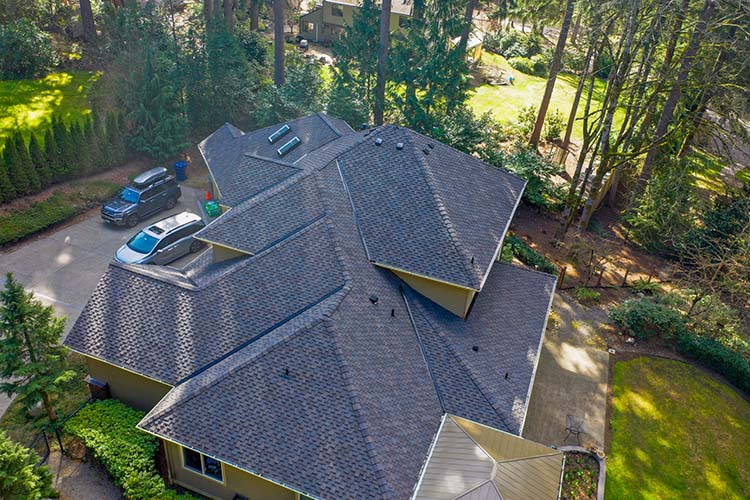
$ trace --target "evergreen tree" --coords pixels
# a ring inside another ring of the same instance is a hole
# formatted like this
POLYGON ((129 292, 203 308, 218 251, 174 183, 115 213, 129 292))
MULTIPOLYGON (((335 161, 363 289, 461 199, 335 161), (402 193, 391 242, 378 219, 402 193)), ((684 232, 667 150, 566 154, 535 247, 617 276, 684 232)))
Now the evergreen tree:
POLYGON ((73 171, 76 163, 77 153, 74 141, 71 134, 71 130, 65 125, 61 118, 59 118, 53 121, 53 126, 55 138, 59 153, 60 160, 59 175, 56 180, 59 182, 66 179, 73 171))
POLYGON ((16 148, 19 154, 20 166, 20 170, 26 179, 28 184, 28 189, 27 193, 35 193, 39 192, 41 186, 40 181, 33 164, 23 136, 20 132, 17 132, 14 137, 16 148))
POLYGON ((81 156, 80 161, 82 165, 82 170, 85 174, 89 174, 95 171, 98 166, 96 162, 97 157, 97 153, 95 150, 97 146, 95 140, 92 119, 89 117, 84 117, 83 123, 81 128, 82 134, 82 139, 81 156))
POLYGON ((36 134, 32 133, 31 134, 29 145, 29 153, 32 165, 35 170, 38 177, 40 186, 39 187, 40 190, 45 188, 50 184, 52 177, 52 173, 49 166, 46 155, 37 139, 36 134))
POLYGON ((53 125, 45 132, 44 153, 50 175, 49 185, 62 178, 63 174, 63 166, 59 148, 56 138, 53 125))
POLYGON ((14 187, 10 180, 5 159, 5 153, 4 151, 1 157, 0 155, 0 203, 6 203, 16 198, 16 192, 14 187))
POLYGON ((0 498, 7 500, 38 500, 55 497, 56 494, 52 486, 53 475, 46 466, 36 467, 40 459, 37 453, 11 440, 4 432, 0 431, 0 498))
POLYGON ((154 60, 151 50, 147 50, 144 65, 142 87, 129 89, 136 94, 129 98, 135 105, 126 118, 134 124, 134 131, 130 138, 133 149, 157 159, 162 160, 175 155, 187 145, 185 141, 186 128, 180 107, 177 91, 170 82, 166 73, 154 60))
POLYGON ((66 319, 54 317, 52 308, 41 303, 8 273, 6 277, 5 289, 0 292, 0 375, 4 381, 0 385, 0 389, 9 395, 18 394, 28 407, 41 402, 44 406, 51 422, 57 419, 50 397, 65 389, 65 385, 75 377, 75 372, 67 367, 67 351, 60 343, 66 319))
POLYGON ((79 176, 85 173, 86 161, 86 156, 84 139, 82 130, 78 121, 71 123, 69 130, 70 130, 70 142, 73 148, 77 153, 75 157, 69 165, 69 175, 73 177, 79 176))
POLYGON ((6 139, 4 151, 4 162, 11 183, 16 194, 20 196, 27 194, 30 187, 29 180, 24 171, 24 167, 20 156, 20 152, 17 146, 14 135, 6 139))
POLYGON ((108 151, 101 115, 95 110, 93 110, 90 121, 90 129, 87 136, 87 140, 90 150, 91 160, 94 171, 103 170, 109 168, 107 159, 108 151))

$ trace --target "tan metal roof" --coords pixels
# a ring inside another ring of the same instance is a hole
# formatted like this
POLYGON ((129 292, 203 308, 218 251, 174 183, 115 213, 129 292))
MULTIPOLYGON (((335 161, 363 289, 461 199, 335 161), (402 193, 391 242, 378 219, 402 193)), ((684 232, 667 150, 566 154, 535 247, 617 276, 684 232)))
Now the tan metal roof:
POLYGON ((564 458, 563 453, 517 436, 450 415, 446 415, 437 436, 413 498, 419 500, 551 500, 558 499, 564 458))

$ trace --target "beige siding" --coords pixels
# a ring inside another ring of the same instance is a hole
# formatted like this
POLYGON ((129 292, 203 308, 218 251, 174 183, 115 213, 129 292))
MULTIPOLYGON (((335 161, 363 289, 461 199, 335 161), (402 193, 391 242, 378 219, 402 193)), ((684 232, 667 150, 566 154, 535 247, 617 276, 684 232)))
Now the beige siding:
MULTIPOLYGON (((341 26, 347 26, 352 24, 355 9, 352 5, 334 4, 326 1, 323 6, 323 22, 334 25, 341 26), (343 11, 343 17, 333 16, 332 11, 335 5, 340 6, 343 11)), ((399 28, 399 17, 403 16, 395 13, 391 13, 390 24, 391 33, 399 28)))
POLYGON ((183 467, 182 448, 176 444, 164 441, 172 480, 177 484, 207 497, 219 500, 231 500, 237 493, 253 500, 296 500, 297 494, 290 490, 254 475, 248 473, 227 464, 223 464, 223 484, 193 471, 183 467))
POLYGON ((215 244, 213 244, 213 250, 214 262, 218 263, 226 260, 243 256, 247 256, 248 254, 226 247, 215 244))
POLYGON ((172 387, 104 362, 86 356, 87 363, 91 377, 108 383, 110 391, 112 397, 119 400, 132 407, 146 411, 150 410, 172 387))
POLYGON ((415 290, 446 309, 451 312, 463 318, 465 318, 476 292, 472 290, 461 288, 447 284, 399 271, 392 270, 397 275, 415 290))

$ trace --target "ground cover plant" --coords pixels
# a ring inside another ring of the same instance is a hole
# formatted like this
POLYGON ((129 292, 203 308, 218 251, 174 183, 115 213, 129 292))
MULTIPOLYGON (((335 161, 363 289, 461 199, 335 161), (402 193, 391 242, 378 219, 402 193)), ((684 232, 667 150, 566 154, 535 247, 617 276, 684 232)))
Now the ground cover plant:
POLYGON ((743 499, 750 496, 750 426, 750 404, 735 391, 698 368, 681 362, 656 358, 641 357, 619 362, 614 367, 612 427, 612 444, 607 466, 606 498, 620 498, 654 500, 697 498, 743 499))
POLYGON ((569 452, 565 454, 565 466, 560 500, 592 500, 596 499, 599 471, 599 466, 595 458, 589 455, 581 453, 569 452))

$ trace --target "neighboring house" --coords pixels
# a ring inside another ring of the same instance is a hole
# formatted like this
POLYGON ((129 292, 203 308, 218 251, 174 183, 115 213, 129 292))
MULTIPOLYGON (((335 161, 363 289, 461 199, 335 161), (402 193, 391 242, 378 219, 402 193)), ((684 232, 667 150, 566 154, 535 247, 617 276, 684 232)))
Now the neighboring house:
POLYGON ((355 133, 345 122, 317 114, 249 133, 225 124, 200 144, 218 200, 229 209, 196 235, 210 247, 184 269, 111 263, 64 343, 87 358, 93 383, 107 382, 112 396, 149 412, 138 427, 163 440, 170 481, 214 499, 468 499, 557 499, 563 461, 560 452, 520 439, 556 280, 553 276, 498 261, 501 245, 525 186, 521 179, 406 128, 386 126, 355 133))
MULTIPOLYGON (((352 23, 355 10, 359 8, 362 0, 324 0, 310 12, 300 16, 300 35, 308 40, 321 43, 330 42, 339 38, 346 26, 352 23)), ((412 0, 392 0, 390 28, 392 32, 398 29, 411 14, 412 10, 412 0)))

